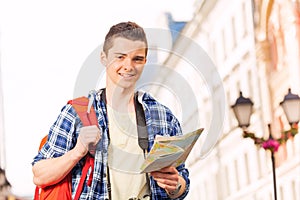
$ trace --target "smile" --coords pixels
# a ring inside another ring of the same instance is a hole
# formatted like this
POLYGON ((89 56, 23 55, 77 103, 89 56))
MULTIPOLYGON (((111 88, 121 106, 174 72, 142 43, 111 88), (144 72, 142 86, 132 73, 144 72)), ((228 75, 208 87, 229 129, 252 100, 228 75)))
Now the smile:
POLYGON ((119 75, 125 78, 129 78, 135 76, 134 74, 127 74, 119 73, 119 75))

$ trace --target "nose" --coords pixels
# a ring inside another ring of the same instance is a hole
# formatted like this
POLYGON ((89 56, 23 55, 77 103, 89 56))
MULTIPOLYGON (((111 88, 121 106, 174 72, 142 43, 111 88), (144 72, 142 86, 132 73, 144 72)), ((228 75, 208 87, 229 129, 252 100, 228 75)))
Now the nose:
POLYGON ((134 68, 132 60, 130 58, 126 58, 124 61, 124 65, 123 63, 124 68, 126 71, 130 71, 134 68))

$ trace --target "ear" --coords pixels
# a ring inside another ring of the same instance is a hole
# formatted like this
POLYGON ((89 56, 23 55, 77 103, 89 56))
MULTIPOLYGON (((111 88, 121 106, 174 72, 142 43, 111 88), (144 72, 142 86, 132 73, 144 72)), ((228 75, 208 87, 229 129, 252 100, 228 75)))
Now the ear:
POLYGON ((106 55, 104 51, 101 51, 100 56, 100 60, 102 64, 106 67, 107 63, 107 59, 106 55))

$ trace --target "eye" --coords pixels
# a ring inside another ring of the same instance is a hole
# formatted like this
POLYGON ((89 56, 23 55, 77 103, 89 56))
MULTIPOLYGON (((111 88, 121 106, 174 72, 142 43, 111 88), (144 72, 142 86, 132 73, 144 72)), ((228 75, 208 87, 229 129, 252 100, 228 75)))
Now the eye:
POLYGON ((117 58, 118 60, 122 60, 126 57, 123 55, 118 55, 117 58))
POLYGON ((140 56, 136 56, 138 57, 134 57, 133 61, 137 63, 144 63, 145 62, 145 58, 140 56))

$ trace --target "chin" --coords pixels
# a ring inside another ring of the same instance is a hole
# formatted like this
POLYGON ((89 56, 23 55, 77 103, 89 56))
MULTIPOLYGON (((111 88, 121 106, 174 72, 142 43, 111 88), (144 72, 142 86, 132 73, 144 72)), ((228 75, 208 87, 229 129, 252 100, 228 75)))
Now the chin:
POLYGON ((118 82, 117 85, 118 87, 126 89, 134 88, 136 84, 136 82, 129 81, 131 82, 122 80, 118 82))
POLYGON ((117 87, 124 89, 130 89, 135 87, 135 85, 129 84, 131 85, 127 84, 119 84, 121 83, 117 84, 117 87))

